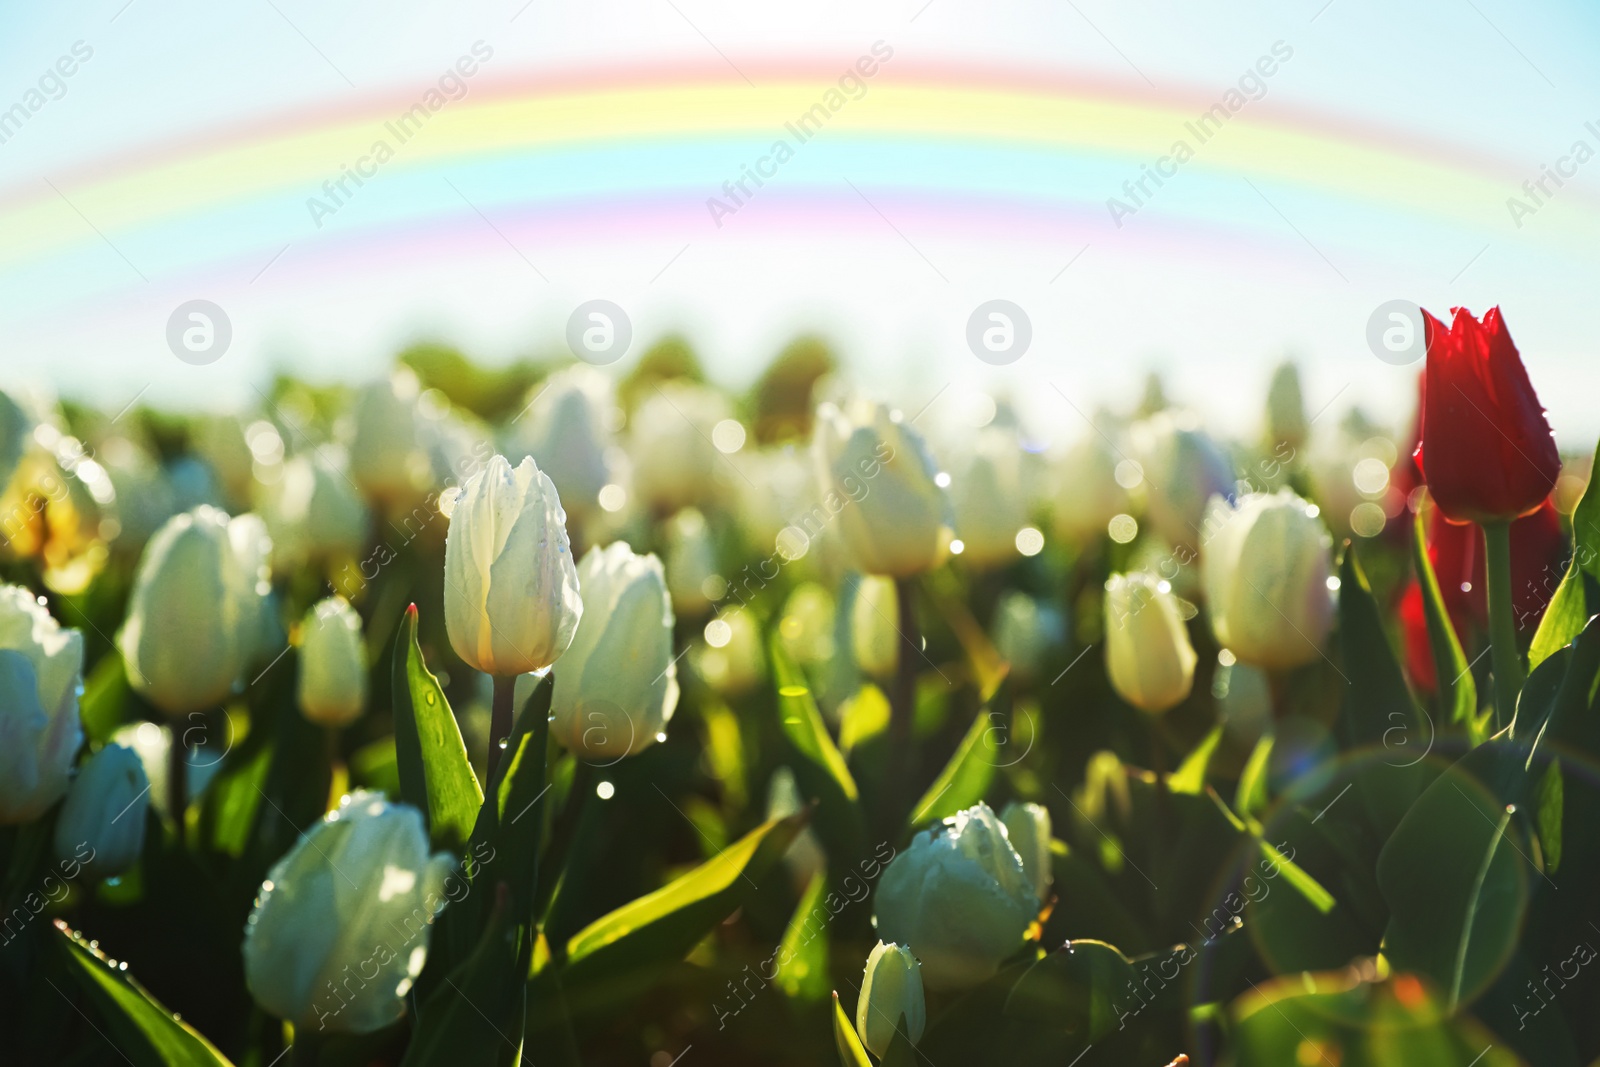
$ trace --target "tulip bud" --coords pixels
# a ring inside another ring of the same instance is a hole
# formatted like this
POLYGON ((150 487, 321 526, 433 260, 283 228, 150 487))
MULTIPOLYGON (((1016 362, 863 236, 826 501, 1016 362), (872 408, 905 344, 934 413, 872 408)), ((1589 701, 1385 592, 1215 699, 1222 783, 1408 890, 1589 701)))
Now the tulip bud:
POLYGON ((549 667, 571 645, 583 608, 562 509, 554 486, 529 456, 515 469, 498 454, 445 503, 451 514, 445 554, 445 619, 451 643, 457 655, 470 666, 493 676, 512 676, 549 667))
POLYGON ((1117 467, 1123 458, 1099 432, 1092 431, 1076 445, 1065 452, 1055 464, 1056 473, 1053 516, 1056 530, 1064 541, 1082 547, 1103 537, 1112 518, 1129 510, 1128 492, 1117 480, 1117 467))
POLYGON ((302 624, 298 699, 302 712, 309 721, 330 728, 343 727, 356 720, 364 710, 367 687, 367 670, 359 615, 343 597, 335 596, 319 602, 307 614, 302 624))
POLYGON ((881 876, 875 899, 875 925, 880 938, 908 946, 922 963, 924 980, 934 989, 955 989, 973 986, 995 974, 1001 962, 1021 948, 1024 933, 1039 911, 1034 886, 998 818, 981 802, 915 835, 909 848, 895 857, 881 876))
POLYGON ((813 446, 827 511, 836 515, 837 528, 856 568, 865 573, 904 578, 933 569, 945 561, 954 533, 950 503, 921 436, 884 405, 857 405, 848 414, 829 402, 818 409, 813 446))
POLYGON ((738 696, 748 692, 765 678, 765 654, 759 621, 751 610, 736 608, 722 613, 707 624, 704 631, 706 641, 691 658, 697 672, 715 691, 726 697, 738 696))
POLYGON ((994 627, 994 641, 997 652, 1011 665, 1011 675, 1023 683, 1037 679, 1050 652, 1063 644, 1066 631, 1065 621, 1060 610, 1051 605, 1044 604, 1023 593, 1012 591, 1003 595, 996 608, 994 627))
POLYGON ((423 496, 432 478, 431 464, 426 451, 424 426, 417 409, 420 390, 416 376, 408 369, 400 367, 389 380, 372 383, 363 389, 354 406, 354 433, 351 443, 351 474, 359 486, 373 499, 393 505, 406 504, 423 496))
POLYGON ((672 641, 674 620, 659 559, 633 553, 627 543, 617 542, 603 549, 590 549, 577 570, 582 596, 582 621, 555 674, 551 708, 553 735, 574 754, 601 759, 635 754, 656 741, 672 717, 679 695, 672 641))
POLYGON ((1210 497, 1231 492, 1235 479, 1229 462, 1211 439, 1188 418, 1163 411, 1135 427, 1134 442, 1142 468, 1147 501, 1146 514, 1156 531, 1171 545, 1195 548, 1202 544, 1201 525, 1210 497))
POLYGON ((78 858, 85 844, 93 853, 84 866, 95 877, 109 877, 122 874, 136 863, 144 848, 150 784, 138 755, 130 749, 110 743, 84 762, 68 793, 56 825, 55 853, 62 860, 78 858))
POLYGON ((1017 533, 1028 521, 1028 505, 1022 482, 1022 450, 1016 434, 994 427, 979 432, 969 453, 963 456, 952 472, 950 493, 957 535, 963 543, 962 557, 969 567, 980 569, 994 568, 1018 557, 1017 533))
POLYGON ((1032 886, 1036 899, 1042 903, 1047 897, 1053 878, 1051 851, 1052 825, 1048 809, 1036 803, 1021 803, 1013 802, 1004 808, 1000 817, 1006 829, 1009 842, 1019 855, 1032 886))
POLYGON ((577 364, 557 372, 540 385, 526 412, 517 418, 514 453, 531 455, 556 487, 571 522, 581 523, 597 510, 600 489, 614 481, 612 427, 616 404, 608 379, 595 368, 577 364))
POLYGON ((1329 586, 1331 574, 1331 538, 1318 517, 1318 509, 1286 489, 1273 494, 1246 494, 1232 506, 1218 498, 1206 519, 1207 542, 1200 562, 1213 632, 1219 642, 1243 662, 1268 670, 1285 670, 1316 659, 1332 622, 1333 601, 1329 586))
POLYGON ((904 946, 879 941, 868 957, 859 995, 856 1017, 856 1028, 863 1045, 879 1059, 886 1057, 897 1032, 902 1033, 913 1046, 920 1041, 926 1026, 926 1010, 921 968, 915 956, 904 946))
POLYGON ((267 512, 273 543, 278 550, 280 574, 285 562, 353 557, 358 556, 368 540, 369 511, 336 457, 325 448, 313 454, 299 454, 286 463, 267 512))
POLYGON ((1197 657, 1188 636, 1178 602, 1166 586, 1146 572, 1112 576, 1106 584, 1105 609, 1105 651, 1107 670, 1112 686, 1127 703, 1148 713, 1162 713, 1186 699, 1191 691, 1197 657))
POLYGON ((1424 311, 1427 351, 1420 444, 1414 454, 1434 502, 1449 521, 1487 523, 1514 519, 1534 511, 1554 487, 1561 465, 1552 430, 1497 306, 1486 313, 1481 323, 1464 308, 1453 309, 1454 319, 1449 328, 1424 311))
POLYGON ((633 464, 632 480, 635 497, 657 514, 670 514, 686 506, 705 504, 716 497, 718 466, 725 461, 713 442, 716 425, 728 417, 727 404, 719 394, 705 386, 669 381, 653 388, 633 413, 630 421, 628 452, 633 464))
POLYGON ((73 762, 82 741, 78 694, 82 684, 83 643, 80 631, 61 628, 28 589, 0 585, 0 825, 28 822, 44 812, 66 792, 73 762))
POLYGON ((853 649, 857 666, 864 673, 881 680, 895 676, 902 640, 898 628, 898 591, 893 579, 874 575, 861 576, 856 589, 850 617, 853 649))
POLYGON ((666 524, 666 579, 674 611, 688 619, 702 618, 710 610, 712 599, 710 593, 720 591, 714 588, 708 590, 708 581, 713 587, 720 583, 713 581, 718 572, 717 556, 710 529, 702 513, 695 508, 685 508, 674 515, 666 524))
POLYGON ((431 854, 421 814, 408 804, 390 804, 377 794, 357 790, 307 832, 269 871, 244 929, 243 958, 248 988, 262 1009, 307 1030, 366 1034, 395 1022, 405 1013, 406 997, 425 964, 433 920, 445 902, 441 894, 455 862, 446 852, 431 854))
POLYGON ((244 668, 260 630, 259 603, 232 544, 226 514, 206 504, 168 520, 147 545, 135 574, 128 615, 119 639, 131 686, 171 717, 217 706, 227 695, 244 668))

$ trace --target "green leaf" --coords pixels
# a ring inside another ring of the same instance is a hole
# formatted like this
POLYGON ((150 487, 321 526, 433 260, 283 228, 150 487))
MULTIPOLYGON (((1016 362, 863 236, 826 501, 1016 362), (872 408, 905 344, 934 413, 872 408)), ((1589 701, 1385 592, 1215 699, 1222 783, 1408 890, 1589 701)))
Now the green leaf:
POLYGON ((1209 794, 1217 807, 1236 829, 1255 838, 1263 858, 1318 912, 1325 914, 1331 911, 1337 903, 1333 895, 1310 874, 1262 837, 1258 826, 1253 826, 1232 812, 1213 790, 1209 794))
POLYGON ((68 969, 98 1007, 98 1013, 111 1031, 108 1037, 130 1062, 175 1067, 231 1067, 228 1060, 200 1034, 172 1014, 131 977, 110 967, 98 954, 63 930, 57 942, 68 960, 68 969))
POLYGON ((473 772, 458 725, 436 677, 426 668, 417 641, 417 610, 411 604, 396 639, 394 662, 394 731, 402 799, 423 811, 434 844, 458 850, 469 838, 483 801, 483 792, 473 772))
POLYGON ((1223 735, 1223 727, 1219 722, 1186 758, 1182 764, 1168 779, 1168 788, 1174 793, 1198 795, 1202 792, 1212 757, 1223 735))
POLYGON ((1541 781, 1538 793, 1536 817, 1539 837, 1548 871, 1553 874, 1559 870, 1562 856, 1562 824, 1564 809, 1564 782, 1560 762, 1556 761, 1551 764, 1541 781))
POLYGON ((230 754, 223 768, 201 797, 200 836, 215 850, 236 858, 242 856, 250 842, 250 836, 265 794, 264 789, 275 750, 271 742, 255 746, 244 746, 230 754))
POLYGON ((891 706, 885 694, 875 685, 866 682, 855 695, 845 700, 840 709, 840 747, 847 756, 858 747, 884 734, 889 726, 891 715, 891 706))
POLYGON ((565 985, 570 1003, 583 1011, 649 987, 663 969, 681 960, 705 936, 748 898, 765 873, 777 862, 806 823, 807 813, 766 822, 713 858, 665 886, 609 913, 574 935, 568 942, 565 985))
POLYGON ((778 685, 780 721, 783 731, 800 755, 825 773, 843 798, 853 803, 860 799, 857 786, 842 756, 827 731, 811 691, 799 669, 789 659, 776 635, 770 643, 774 671, 778 685))
POLYGON ((1429 643, 1434 664, 1440 707, 1447 712, 1450 721, 1476 733, 1479 724, 1476 686, 1469 664, 1444 604, 1440 587, 1426 549, 1426 536, 1421 512, 1415 518, 1413 537, 1413 563, 1422 593, 1429 643))
POLYGON ((860 1042, 853 1024, 844 1012, 835 991, 833 995, 833 1006, 832 1021, 835 1040, 840 1056, 842 1067, 873 1067, 872 1062, 860 1042))
POLYGON ((911 811, 907 826, 912 828, 942 819, 977 803, 984 798, 998 765, 1009 760, 998 755, 1006 746, 1010 732, 1009 700, 1003 692, 994 703, 986 704, 981 708, 951 758, 911 811), (995 706, 1003 700, 1002 708, 995 706))
POLYGON ((1247 821, 1256 818, 1265 810, 1270 800, 1269 783, 1270 758, 1274 742, 1273 734, 1269 731, 1263 734, 1257 742, 1241 773, 1235 796, 1234 807, 1247 821))
POLYGON ((1379 888, 1391 911, 1384 938, 1385 953, 1396 969, 1414 972, 1432 981, 1450 1010, 1476 996, 1492 980, 1517 943, 1528 896, 1527 845, 1518 843, 1512 817, 1515 804, 1502 797, 1508 775, 1521 769, 1517 751, 1490 741, 1441 774, 1407 813, 1380 852, 1377 870, 1379 888))
POLYGON ((1358 564, 1354 546, 1347 547, 1341 566, 1339 598, 1339 635, 1345 681, 1342 720, 1347 742, 1353 746, 1382 746, 1395 728, 1414 730, 1418 724, 1416 706, 1385 632, 1383 615, 1358 564))
POLYGON ((782 962, 774 983, 786 996, 805 1002, 819 1001, 829 992, 828 977, 828 929, 830 912, 823 906, 827 883, 826 872, 818 871, 811 879, 781 940, 779 958, 782 962))
POLYGON ((498 884, 490 918, 473 953, 454 970, 422 1006, 415 1031, 400 1067, 450 1067, 465 1064, 520 1063, 529 937, 525 932, 518 936, 509 889, 502 883, 498 884))
POLYGON ((1430 718, 1424 724, 1385 632, 1382 614, 1351 546, 1347 548, 1342 561, 1338 616, 1343 680, 1341 727, 1347 747, 1374 747, 1392 754, 1392 758, 1363 766, 1355 775, 1355 789, 1380 841, 1386 839, 1425 788, 1431 770, 1421 762, 1433 743, 1434 727, 1430 718))
POLYGON ((776 704, 780 728, 798 756, 791 765, 801 797, 818 801, 817 832, 836 869, 844 869, 857 861, 865 839, 865 822, 856 782, 828 732, 805 678, 784 650, 780 639, 775 634, 770 647, 778 698, 776 704))
POLYGON ((1583 576, 1600 580, 1600 490, 1591 479, 1572 516, 1574 543, 1571 562, 1536 631, 1529 650, 1529 668, 1533 668, 1557 649, 1569 644, 1582 630, 1592 613, 1583 576))
POLYGON ((1553 653, 1566 645, 1580 632, 1589 616, 1581 574, 1574 560, 1547 607, 1530 645, 1528 655, 1530 669, 1536 668, 1553 653))
POLYGON ((1132 999, 1138 975, 1131 962, 1117 948, 1100 941, 1074 940, 1033 964, 1014 985, 1005 1004, 1004 1014, 1039 1025, 1068 1030, 1085 1042, 1094 1043, 1119 1029, 1118 998, 1132 999))

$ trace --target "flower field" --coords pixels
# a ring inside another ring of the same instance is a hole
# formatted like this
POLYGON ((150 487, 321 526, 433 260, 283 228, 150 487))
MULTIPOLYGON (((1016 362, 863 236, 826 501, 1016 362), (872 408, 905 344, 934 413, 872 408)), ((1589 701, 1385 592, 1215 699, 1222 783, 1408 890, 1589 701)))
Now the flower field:
POLYGON ((485 368, 438 344, 404 350, 384 379, 340 387, 278 377, 246 411, 99 410, 0 381, 0 1063, 222 1065, 891 1065, 1573 1067, 1600 1063, 1595 960, 1600 908, 1600 502, 1587 488, 1591 455, 1562 455, 1526 369, 1499 308, 1429 316, 1414 418, 1386 428, 1359 412, 1309 411, 1292 363, 1259 384, 1261 428, 1214 434, 1154 379, 1128 410, 1077 411, 1040 436, 1003 395, 908 411, 860 393, 821 341, 798 339, 741 393, 708 381, 688 344, 669 336, 625 368, 556 361, 485 368))

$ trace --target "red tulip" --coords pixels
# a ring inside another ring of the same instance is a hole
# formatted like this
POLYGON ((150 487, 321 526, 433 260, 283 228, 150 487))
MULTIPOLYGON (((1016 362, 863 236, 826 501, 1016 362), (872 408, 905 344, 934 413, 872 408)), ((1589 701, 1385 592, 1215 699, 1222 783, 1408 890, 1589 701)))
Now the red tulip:
POLYGON ((1425 311, 1427 358, 1423 393, 1422 440, 1414 454, 1433 499, 1447 520, 1454 523, 1493 523, 1514 519, 1536 510, 1554 486, 1561 464, 1549 424, 1497 307, 1489 309, 1481 323, 1463 308, 1453 308, 1454 320, 1449 329, 1425 311))

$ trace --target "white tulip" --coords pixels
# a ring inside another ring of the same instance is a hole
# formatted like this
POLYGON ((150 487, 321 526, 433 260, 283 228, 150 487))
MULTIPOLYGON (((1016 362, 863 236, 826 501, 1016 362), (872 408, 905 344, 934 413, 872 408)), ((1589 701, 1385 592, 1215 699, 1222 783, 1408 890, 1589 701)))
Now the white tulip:
POLYGON ((78 705, 83 669, 83 641, 80 631, 62 628, 28 589, 12 585, 0 586, 0 825, 31 821, 55 803, 67 791, 72 765, 83 738, 78 705))
POLYGON ((1001 814, 1001 820, 1007 831, 1008 840, 1017 852, 1033 887, 1035 896, 1041 903, 1046 899, 1053 877, 1051 845, 1052 835, 1052 823, 1048 810, 1037 803, 1013 803, 1005 807, 1001 814))
POLYGON ((514 470, 505 458, 497 455, 456 494, 446 499, 450 520, 445 553, 445 621, 453 649, 467 665, 491 675, 508 677, 549 667, 572 643, 583 609, 563 512, 554 486, 529 456, 514 470))
POLYGON ((897 855, 881 876, 875 899, 875 924, 879 938, 907 946, 922 963, 923 978, 932 989, 958 989, 973 986, 994 975, 1003 961, 1021 949, 1024 933, 1039 911, 1033 883, 997 816, 982 802, 944 820, 942 824, 916 834, 909 848, 897 855))
POLYGON ((118 639, 132 687, 173 718, 218 706, 228 695, 261 640, 260 598, 231 540, 229 517, 218 509, 203 505, 171 518, 148 543, 135 573, 127 619, 118 639))
POLYGON ((836 527, 856 568, 865 573, 906 577, 931 570, 946 560, 954 534, 950 500, 937 479, 937 470, 920 435, 882 404, 854 406, 848 414, 829 402, 818 408, 813 448, 828 513, 836 515, 836 527))
POLYGON ((99 750, 84 763, 71 786, 56 825, 54 842, 56 857, 62 861, 80 857, 85 846, 93 854, 83 865, 95 878, 117 876, 132 868, 142 853, 145 839, 150 784, 138 755, 129 749, 112 743, 99 750))
POLYGON ((1267 670, 1285 670, 1316 660, 1331 626, 1333 613, 1331 539, 1315 507, 1286 489, 1272 494, 1247 494, 1231 506, 1219 498, 1213 502, 1206 520, 1207 541, 1202 551, 1201 572, 1213 631, 1219 642, 1242 662, 1267 670))
POLYGON ((310 722, 333 728, 344 727, 359 718, 365 706, 367 690, 367 666, 359 616, 344 597, 334 596, 323 600, 310 609, 302 622, 298 700, 302 712, 310 722))
POLYGON ((1127 703, 1145 712, 1162 713, 1185 700, 1192 688, 1197 656, 1191 644, 1177 600, 1165 586, 1145 571, 1113 576, 1107 581, 1104 601, 1106 669, 1113 688, 1127 703))
POLYGON ((314 826, 268 871, 244 930, 243 959, 248 988, 263 1010, 311 1032, 369 1033, 399 1020, 405 1012, 407 997, 426 960, 433 920, 445 903, 443 892, 455 861, 446 853, 431 854, 421 814, 409 805, 387 803, 379 794, 357 791, 314 826))
POLYGON ((926 1004, 920 965, 911 951, 901 945, 879 942, 868 956, 857 1005, 856 1028, 863 1045, 880 1059, 886 1057, 897 1032, 902 1033, 913 1046, 920 1041, 926 1027, 926 1004))
POLYGON ((636 555, 626 543, 619 542, 588 551, 577 571, 583 602, 582 622, 554 677, 551 732, 564 747, 583 757, 603 759, 634 754, 657 741, 670 721, 680 695, 672 646, 674 620, 660 561, 653 555, 636 555))

